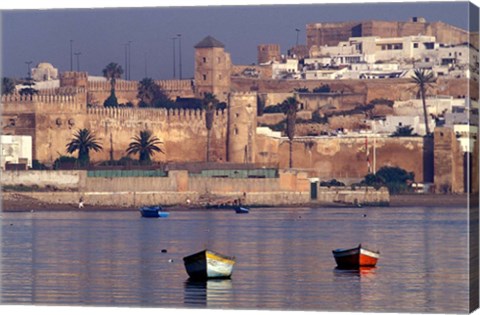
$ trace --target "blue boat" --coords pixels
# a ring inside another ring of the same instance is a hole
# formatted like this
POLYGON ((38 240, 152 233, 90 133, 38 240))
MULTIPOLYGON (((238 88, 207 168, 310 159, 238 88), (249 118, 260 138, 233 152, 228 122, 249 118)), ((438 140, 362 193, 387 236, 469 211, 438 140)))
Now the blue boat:
POLYGON ((249 208, 248 208, 241 206, 234 206, 234 209, 236 213, 243 214, 249 213, 249 208))
POLYGON ((143 206, 145 207, 140 207, 139 211, 140 210, 142 217, 159 218, 157 217, 165 218, 169 216, 169 212, 162 211, 162 207, 160 206, 143 206))

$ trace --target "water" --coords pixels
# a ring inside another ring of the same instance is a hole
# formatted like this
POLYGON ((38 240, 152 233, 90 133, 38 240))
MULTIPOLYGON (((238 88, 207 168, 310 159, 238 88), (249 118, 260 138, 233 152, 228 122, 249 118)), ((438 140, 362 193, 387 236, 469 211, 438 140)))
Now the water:
POLYGON ((2 253, 0 302, 4 304, 80 305, 154 307, 206 307, 210 308, 362 311, 463 313, 468 311, 468 281, 467 214, 465 209, 431 207, 427 208, 390 208, 252 209, 248 215, 236 214, 232 211, 205 211, 171 212, 168 219, 142 219, 138 212, 47 212, 1 213, 2 235, 2 253), (181 258, 207 247, 224 254, 236 256, 237 261, 231 280, 189 282, 181 258), (382 252, 376 269, 356 271, 336 270, 331 249, 353 247, 359 243, 382 252))

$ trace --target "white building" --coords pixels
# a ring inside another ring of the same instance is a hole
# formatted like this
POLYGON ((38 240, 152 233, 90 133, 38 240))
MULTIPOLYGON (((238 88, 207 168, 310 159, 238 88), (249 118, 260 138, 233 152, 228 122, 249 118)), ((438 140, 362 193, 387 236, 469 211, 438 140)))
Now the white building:
POLYGON ((348 68, 344 68, 342 69, 330 69, 312 70, 308 70, 304 72, 306 81, 307 80, 314 80, 323 79, 330 80, 341 79, 343 76, 348 70, 348 68))
MULTIPOLYGON (((460 98, 454 98, 451 96, 434 96, 426 99, 427 111, 429 115, 440 116, 452 111, 454 107, 466 107, 466 99, 460 98)), ((405 101, 395 101, 393 106, 394 114, 400 116, 419 116, 423 115, 423 104, 421 99, 412 99, 405 101)))
POLYGON ((8 135, 1 135, 0 138, 0 165, 2 170, 5 170, 5 164, 10 163, 25 163, 28 167, 32 167, 32 136, 8 135))
POLYGON ((57 80, 58 78, 58 69, 54 68, 52 64, 45 62, 41 62, 43 63, 39 63, 36 67, 31 69, 31 77, 32 77, 34 81, 44 81, 57 80))
MULTIPOLYGON (((371 121, 371 128, 379 133, 385 133, 392 134, 397 131, 398 127, 404 127, 409 126, 413 128, 412 134, 417 134, 422 136, 426 134, 424 119, 423 115, 421 116, 386 116, 385 120, 376 121, 371 121)), ((429 127, 431 131, 435 128, 435 120, 430 118, 429 119, 429 127)))
POLYGON ((298 75, 298 60, 296 59, 288 59, 283 63, 273 63, 272 66, 272 78, 275 79, 282 79, 288 77, 295 77, 295 75, 298 75))

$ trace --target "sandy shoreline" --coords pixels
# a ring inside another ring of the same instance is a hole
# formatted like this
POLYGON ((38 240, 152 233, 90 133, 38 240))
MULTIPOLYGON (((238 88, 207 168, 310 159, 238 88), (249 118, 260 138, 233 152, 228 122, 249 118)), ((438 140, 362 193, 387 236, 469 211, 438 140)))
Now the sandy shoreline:
MULTIPOLYGON (((138 207, 99 206, 94 206, 86 204, 84 208, 79 209, 77 204, 50 204, 26 199, 24 200, 2 200, 2 205, 1 210, 5 212, 40 211, 138 211, 138 207)), ((390 207, 407 207, 420 206, 424 207, 433 206, 449 206, 467 207, 467 195, 423 195, 417 194, 415 195, 392 195, 390 198, 390 207)), ((203 209, 203 205, 194 205, 186 206, 178 205, 165 208, 171 211, 182 211, 196 209, 203 209)), ((326 204, 312 203, 310 204, 291 206, 286 207, 342 207, 344 205, 334 204, 326 204)))

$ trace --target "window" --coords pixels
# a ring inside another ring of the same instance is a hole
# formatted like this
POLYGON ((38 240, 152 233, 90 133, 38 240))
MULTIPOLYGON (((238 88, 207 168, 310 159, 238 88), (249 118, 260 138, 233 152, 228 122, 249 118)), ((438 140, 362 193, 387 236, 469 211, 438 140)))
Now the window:
POLYGON ((207 80, 207 77, 204 73, 203 76, 203 80, 207 80))
POLYGON ((220 73, 218 76, 219 81, 220 80, 222 79, 222 75, 220 73))
POLYGON ((206 63, 207 61, 206 57, 203 57, 203 63, 206 63))
POLYGON ((418 48, 419 44, 418 46, 418 43, 414 43, 413 46, 414 48, 418 48))
POLYGON ((234 135, 238 135, 238 129, 236 128, 234 128, 234 135))
POLYGON ((434 43, 432 42, 427 42, 429 43, 424 43, 425 49, 430 50, 434 49, 434 43))
POLYGON ((425 58, 425 62, 429 62, 430 60, 430 58, 425 58))

